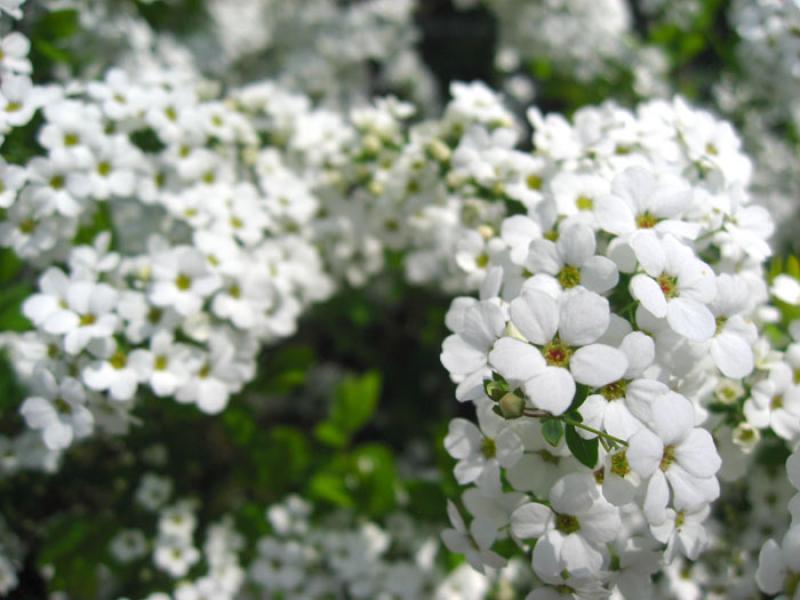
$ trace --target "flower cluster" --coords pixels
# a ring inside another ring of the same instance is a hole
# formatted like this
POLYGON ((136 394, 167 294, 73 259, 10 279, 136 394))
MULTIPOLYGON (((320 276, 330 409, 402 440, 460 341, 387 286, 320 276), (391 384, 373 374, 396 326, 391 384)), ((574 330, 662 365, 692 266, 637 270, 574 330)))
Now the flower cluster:
MULTIPOLYGON (((504 562, 490 550, 496 541, 510 536, 531 557, 534 572, 544 586, 578 597, 615 592, 629 598, 650 597, 650 576, 679 555, 694 561, 707 543, 701 527, 720 491, 717 475, 722 463, 710 430, 720 424, 741 422, 734 436, 768 425, 764 420, 742 424, 742 403, 711 415, 715 388, 760 378, 758 323, 768 296, 761 262, 771 253, 766 241, 773 227, 767 211, 748 202, 749 165, 730 126, 679 101, 642 104, 635 114, 610 105, 579 110, 571 123, 557 115, 528 114, 534 127, 534 157, 544 161, 541 199, 526 211, 503 221, 478 299, 457 298, 446 319, 454 333, 443 343, 442 362, 458 385, 457 398, 475 403, 479 423, 454 419, 444 445, 458 462, 454 472, 460 484, 472 484, 463 501, 474 518, 469 530, 471 564, 497 567, 504 562)), ((754 414, 758 396, 756 385, 743 411, 754 414)), ((530 597, 549 597, 543 587, 530 597)))
POLYGON ((788 507, 792 517, 791 526, 785 534, 780 545, 773 539, 769 539, 763 546, 760 553, 758 563, 758 569, 755 576, 759 587, 766 594, 783 594, 782 598, 789 600, 795 600, 800 594, 800 449, 795 449, 794 453, 787 459, 786 470, 790 481, 796 492, 789 502, 788 507))
MULTIPOLYGON (((0 25, 0 249, 37 288, 18 287, 28 331, 3 333, 0 342, 26 395, 16 411, 27 429, 15 436, 0 435, 0 477, 25 469, 56 470, 64 450, 96 433, 127 434, 143 402, 170 399, 216 415, 257 376, 261 349, 293 335, 305 310, 342 288, 366 286, 381 271, 401 264, 407 281, 456 297, 448 312, 441 361, 477 418, 453 418, 443 441, 464 494, 446 507, 451 524, 440 540, 470 566, 447 564, 435 530, 403 513, 368 522, 351 510, 322 511, 297 495, 270 507, 255 549, 231 516, 209 524, 210 507, 173 498, 172 480, 150 473, 141 478, 135 497, 153 527, 128 522, 108 546, 116 566, 158 573, 147 600, 279 597, 427 598, 460 600, 533 588, 527 598, 753 598, 759 591, 800 599, 800 320, 800 272, 764 272, 776 221, 790 214, 794 165, 791 145, 775 129, 797 120, 797 6, 762 0, 735 1, 731 12, 750 89, 715 88, 717 100, 728 115, 772 97, 782 101, 744 121, 746 135, 758 139, 755 170, 731 124, 680 99, 646 101, 631 111, 611 101, 578 109, 570 118, 529 108, 525 125, 493 90, 481 83, 455 83, 439 117, 424 118, 436 94, 417 53, 413 0, 308 1, 301 11, 285 2, 207 0, 206 44, 182 43, 149 27, 135 5, 70 0, 38 3, 32 11, 76 9, 77 24, 109 44, 108 55, 45 77, 31 66, 48 53, 60 58, 58 46, 38 48, 19 29, 0 25), (413 103, 391 96, 369 99, 374 89, 392 89, 413 103), (529 124, 533 150, 522 137, 529 124)), ((656 46, 634 54, 631 16, 622 0, 484 0, 501 26, 497 66, 504 72, 553 69, 583 83, 630 67, 638 94, 666 95, 664 54, 656 46)), ((361 415, 356 384, 313 434, 351 460, 351 428, 364 426, 377 400, 361 415)), ((24 552, 0 518, 0 595, 15 587, 24 552)), ((235 413, 220 420, 244 447, 260 460, 268 442, 251 431, 263 423, 235 413)), ((643 14, 670 22, 691 22, 700 4, 688 2, 681 13, 655 0, 643 4, 643 14)), ((316 417, 319 410, 311 393, 290 416, 316 417)), ((0 0, 0 12, 20 19, 24 0, 0 0)), ((332 380, 307 369, 320 388, 332 380)))
POLYGON ((440 547, 433 530, 427 530, 404 513, 396 513, 388 518, 385 530, 373 522, 357 523, 345 510, 333 514, 321 522, 313 520, 312 506, 300 497, 292 496, 281 503, 271 506, 266 513, 273 533, 258 540, 256 557, 249 567, 249 578, 262 593, 269 597, 282 595, 307 598, 325 598, 333 588, 355 598, 390 598, 399 600, 426 597, 440 599, 456 597, 448 591, 458 579, 469 592, 469 597, 481 598, 490 585, 487 579, 469 570, 451 574, 452 582, 445 578, 435 560, 440 547))
MULTIPOLYGON (((550 0, 534 3, 517 0, 484 0, 483 4, 492 11, 498 20, 500 32, 499 65, 504 71, 510 71, 533 60, 545 58, 551 60, 555 69, 583 80, 595 78, 608 72, 611 67, 625 56, 625 37, 631 35, 632 18, 626 3, 619 0, 604 0, 600 2, 581 0, 550 0)), ((472 7, 479 4, 479 0, 459 0, 455 3, 462 8, 472 7)))
POLYGON ((796 124, 800 123, 800 105, 797 100, 800 89, 800 57, 800 41, 796 34, 800 21, 800 7, 794 2, 776 2, 768 0, 739 0, 733 4, 730 15, 733 26, 742 40, 739 50, 739 57, 748 79, 748 92, 757 96, 766 106, 761 105, 762 110, 773 113, 773 118, 788 119, 796 124))
POLYGON ((136 493, 138 504, 157 517, 155 537, 148 537, 148 530, 134 527, 122 529, 111 539, 109 551, 116 562, 129 567, 139 565, 148 560, 161 572, 174 581, 174 589, 169 592, 154 592, 147 596, 147 600, 189 600, 197 598, 218 598, 222 600, 237 598, 246 574, 238 562, 244 539, 234 528, 231 519, 226 518, 207 526, 202 547, 196 545, 196 530, 198 525, 197 502, 183 500, 168 504, 172 489, 171 480, 148 472, 143 476, 136 493))
POLYGON ((201 81, 170 77, 170 71, 149 70, 146 77, 111 69, 103 80, 83 86, 31 85, 26 38, 15 32, 7 35, 1 104, 5 135, 32 126, 42 153, 18 164, 1 163, 5 217, 0 226, 0 243, 34 265, 48 266, 39 278, 39 290, 25 301, 21 310, 36 329, 4 340, 20 378, 33 391, 20 410, 30 428, 39 431, 48 451, 59 451, 98 428, 114 433, 125 430, 138 390, 145 388, 157 397, 173 397, 179 402, 196 404, 204 412, 215 413, 254 375, 256 357, 262 344, 291 335, 304 306, 329 296, 334 282, 323 272, 321 256, 311 241, 311 220, 320 205, 300 176, 287 167, 276 148, 258 146, 258 135, 245 116, 223 100, 203 97, 201 81))
POLYGON ((303 10, 272 0, 250 0, 232 3, 224 0, 208 0, 208 10, 213 19, 215 36, 223 50, 224 64, 213 64, 219 60, 204 61, 221 70, 257 59, 260 76, 268 75, 289 89, 306 94, 329 105, 347 106, 366 99, 365 93, 374 87, 402 91, 419 105, 430 106, 435 100, 436 92, 432 77, 423 64, 414 47, 418 37, 413 21, 415 2, 411 0, 373 0, 347 5, 331 0, 316 0, 304 3, 303 10))
POLYGON ((493 582, 465 565, 446 575, 439 563, 440 546, 434 529, 415 522, 410 515, 400 512, 390 515, 384 528, 373 522, 357 522, 352 512, 341 510, 322 518, 315 515, 311 504, 298 496, 290 496, 266 509, 266 517, 271 533, 258 539, 252 561, 243 565, 241 557, 247 554, 242 538, 228 518, 207 526, 202 548, 196 544, 198 523, 197 503, 186 500, 170 502, 171 480, 147 473, 142 479, 136 494, 138 504, 158 517, 154 536, 141 528, 124 528, 115 534, 108 547, 115 561, 132 568, 150 561, 173 581, 173 589, 149 593, 145 600, 190 600, 194 598, 254 598, 287 596, 309 598, 324 598, 335 588, 355 598, 384 598, 398 600, 427 597, 443 600, 483 599, 493 582))

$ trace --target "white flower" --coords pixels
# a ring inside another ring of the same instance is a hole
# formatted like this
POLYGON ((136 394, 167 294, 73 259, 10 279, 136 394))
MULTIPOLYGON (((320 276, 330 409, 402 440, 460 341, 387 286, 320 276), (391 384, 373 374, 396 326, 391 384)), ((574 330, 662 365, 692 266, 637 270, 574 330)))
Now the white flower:
POLYGON ((623 449, 616 452, 610 452, 605 456, 602 487, 603 496, 612 504, 619 507, 625 506, 631 502, 641 489, 641 477, 631 467, 627 459, 627 450, 623 449))
POLYGON ((462 485, 475 482, 481 487, 492 486, 499 481, 499 467, 509 469, 519 460, 523 452, 522 442, 509 421, 492 412, 493 405, 490 401, 480 402, 477 408, 477 413, 480 429, 470 421, 460 418, 453 419, 450 423, 448 434, 445 438, 444 445, 450 455, 458 460, 454 470, 456 478, 462 485))
POLYGON ((81 375, 83 382, 91 389, 97 391, 108 391, 111 398, 116 401, 128 401, 134 397, 139 383, 145 381, 148 376, 148 366, 141 355, 136 356, 137 360, 130 360, 131 356, 127 355, 123 350, 117 348, 116 343, 112 340, 107 343, 98 345, 92 349, 98 358, 83 368, 81 375))
POLYGON ((533 565, 537 575, 545 579, 558 576, 564 568, 571 572, 588 571, 595 574, 602 568, 607 556, 605 545, 616 537, 621 523, 618 511, 602 497, 592 474, 586 473, 570 473, 558 480, 549 493, 550 505, 527 503, 516 509, 511 518, 512 531, 518 539, 540 538, 534 550, 533 565))
POLYGON ((578 471, 584 468, 573 456, 562 439, 561 443, 556 447, 552 446, 543 439, 540 422, 531 420, 520 420, 515 423, 516 431, 523 441, 525 450, 523 455, 505 474, 509 482, 515 490, 531 492, 539 497, 546 497, 555 482, 566 472, 578 471))
POLYGON ((795 449, 795 451, 791 454, 787 460, 786 465, 787 474, 790 481, 795 488, 800 492, 800 449, 795 449))
POLYGON ((666 317, 669 326, 677 333, 693 341, 705 341, 712 337, 716 328, 714 316, 708 307, 716 295, 715 277, 712 269, 696 257, 691 249, 667 234, 662 240, 654 232, 640 232, 632 236, 630 243, 638 261, 646 273, 635 274, 630 283, 631 294, 651 313, 658 318, 666 317))
POLYGON ((627 440, 643 426, 640 419, 654 399, 668 391, 667 386, 659 381, 650 379, 637 378, 653 361, 655 351, 652 338, 640 332, 632 332, 624 338, 619 348, 628 359, 628 368, 623 377, 602 387, 598 393, 591 394, 584 402, 579 410, 586 424, 594 428, 603 430, 616 437, 627 440))
POLYGON ((546 239, 535 239, 530 244, 530 251, 525 266, 536 275, 543 273, 554 277, 563 289, 569 289, 579 285, 598 293, 603 293, 614 287, 618 281, 618 271, 614 262, 603 256, 595 255, 596 243, 594 231, 586 225, 572 224, 560 230, 558 239, 555 243, 546 239))
POLYGON ((199 551, 191 544, 179 539, 169 538, 157 540, 154 555, 154 561, 156 566, 167 573, 174 578, 179 578, 185 576, 193 565, 199 561, 201 556, 199 551))
POLYGON ((550 183, 550 187, 556 204, 559 215, 573 218, 579 222, 596 228, 595 210, 597 209, 599 199, 606 196, 609 191, 609 184, 607 178, 595 175, 577 174, 567 170, 556 175, 550 183))
POLYGON ((773 280, 771 292, 777 299, 788 304, 795 305, 800 305, 800 281, 788 275, 780 274, 773 280))
POLYGON ((780 546, 775 541, 771 539, 766 542, 760 551, 758 568, 755 577, 759 587, 765 594, 777 594, 783 592, 786 600, 800 600, 800 526, 794 526, 786 533, 780 546))
POLYGON ((64 336, 64 348, 68 354, 79 354, 92 340, 109 341, 117 328, 118 318, 113 311, 117 302, 118 294, 115 289, 104 283, 97 283, 89 281, 68 281, 60 271, 50 269, 40 281, 44 294, 37 294, 28 299, 23 306, 23 312, 46 333, 64 336))
POLYGON ((188 544, 191 543, 192 536, 197 524, 197 519, 193 511, 194 504, 190 501, 181 501, 162 510, 159 518, 158 529, 160 537, 175 540, 180 540, 188 544))
POLYGON ((12 32, 5 36, 0 44, 0 67, 13 73, 22 74, 30 74, 32 69, 28 54, 30 50, 30 41, 22 34, 18 32, 12 32))
POLYGON ((800 387, 794 383, 794 372, 786 363, 781 362, 770 369, 768 377, 760 381, 753 386, 750 398, 744 403, 744 413, 749 423, 755 427, 762 428, 770 427, 776 433, 784 439, 791 440, 800 434, 800 387))
POLYGON ((667 517, 666 509, 669 499, 668 481, 672 489, 675 509, 692 511, 715 499, 719 493, 719 485, 715 475, 722 464, 709 431, 694 426, 694 409, 686 398, 672 391, 657 398, 651 405, 651 418, 647 424, 649 428, 642 429, 632 436, 626 453, 629 464, 641 477, 648 479, 644 507, 645 514, 651 524, 660 525, 667 517))
POLYGON ((87 185, 93 197, 102 200, 114 196, 126 197, 131 195, 135 188, 137 172, 136 171, 141 159, 135 147, 128 141, 127 137, 119 135, 103 139, 94 150, 92 163, 89 165, 87 185))
POLYGON ((0 160, 0 208, 8 209, 15 201, 19 192, 27 181, 28 173, 26 169, 15 165, 8 164, 4 160, 0 160))
POLYGON ((213 293, 220 285, 219 277, 210 271, 208 263, 203 255, 192 247, 180 246, 162 253, 153 259, 153 283, 149 292, 149 299, 158 307, 172 307, 183 316, 191 316, 202 308, 204 299, 213 293))
POLYGON ((122 563, 128 563, 143 557, 147 552, 147 541, 142 531, 137 529, 125 529, 115 535, 110 544, 110 549, 114 557, 122 563))
POLYGON ((47 211, 42 203, 33 199, 30 194, 23 191, 19 198, 7 211, 4 220, 0 222, 0 246, 13 248, 16 254, 25 259, 37 258, 44 253, 52 250, 58 242, 66 238, 71 238, 76 229, 74 221, 66 220, 47 215, 47 211))
POLYGON ((91 412, 86 407, 86 395, 82 385, 76 379, 68 377, 58 381, 50 371, 39 368, 34 375, 34 381, 38 395, 27 398, 19 409, 28 426, 41 431, 45 445, 52 450, 59 450, 69 447, 74 439, 88 436, 93 430, 94 419, 91 412))
POLYGON ((78 217, 83 211, 86 204, 85 198, 89 191, 88 182, 84 173, 78 164, 62 152, 52 152, 47 158, 35 157, 28 164, 28 177, 30 185, 23 193, 30 194, 33 200, 40 204, 45 214, 57 213, 66 217, 78 217))
POLYGON ((523 215, 514 215, 503 220, 501 227, 501 237, 508 246, 510 250, 510 258, 512 262, 518 265, 523 265, 529 254, 529 250, 531 242, 542 237, 542 233, 541 226, 535 220, 523 215))
POLYGON ((457 392, 459 400, 472 400, 482 394, 482 381, 487 372, 487 360, 490 349, 505 327, 506 321, 502 310, 492 301, 482 301, 467 308, 460 320, 460 329, 445 339, 442 346, 441 361, 452 377, 459 385, 457 392))
POLYGON ((653 597, 653 588, 651 580, 651 576, 659 570, 663 562, 662 554, 657 550, 658 544, 653 540, 640 535, 629 538, 618 538, 615 544, 619 559, 619 570, 612 570, 612 581, 616 587, 625 599, 644 598, 653 597))
POLYGON ((447 510, 450 521, 453 527, 442 532, 441 538, 446 547, 452 552, 464 554, 471 567, 484 574, 484 566, 497 569, 503 567, 506 561, 490 549, 496 538, 496 529, 490 521, 477 518, 473 520, 468 531, 464 521, 457 507, 452 501, 448 500, 447 510))
POLYGON ((176 401, 187 403, 194 402, 203 411, 210 414, 218 413, 226 407, 230 394, 238 391, 241 387, 240 373, 241 369, 237 362, 234 345, 222 335, 216 335, 210 339, 210 354, 193 353, 189 367, 190 374, 185 383, 178 388, 175 394, 176 401))
POLYGON ((708 544, 709 540, 708 534, 702 524, 707 518, 711 509, 706 505, 695 511, 676 511, 672 509, 667 509, 665 522, 657 525, 651 525, 650 529, 654 537, 661 542, 668 544, 664 555, 670 563, 678 552, 690 560, 695 560, 708 544))
POLYGON ((0 10, 1 10, 9 14, 13 19, 18 19, 22 17, 22 12, 20 8, 25 2, 27 0, 0 0, 0 10))
POLYGON ((10 127, 19 127, 28 123, 35 112, 41 105, 44 99, 42 95, 32 84, 31 80, 27 76, 7 74, 3 76, 0 86, 0 131, 6 130, 10 127))
POLYGON ((173 485, 169 478, 159 476, 153 473, 145 473, 142 477, 137 488, 135 495, 136 502, 150 511, 154 512, 164 505, 171 495, 173 485))
POLYGON ((188 364, 191 352, 187 346, 175 343, 172 334, 166 330, 161 330, 151 337, 149 350, 137 349, 130 353, 129 361, 136 366, 137 371, 143 374, 155 394, 160 397, 171 396, 177 388, 186 383, 189 377, 188 364))
POLYGON ((696 224, 681 221, 680 217, 692 206, 692 192, 684 182, 678 179, 671 181, 660 183, 649 170, 639 167, 630 167, 612 180, 612 193, 599 199, 596 211, 597 220, 601 228, 616 235, 625 236, 630 235, 639 230, 653 229, 661 233, 670 233, 676 236, 694 238, 700 229, 696 224))
POLYGON ((510 303, 511 322, 528 342, 506 336, 497 341, 489 356, 492 367, 510 382, 520 383, 526 395, 536 407, 560 415, 569 407, 575 392, 575 381, 595 388, 621 379, 628 366, 626 356, 617 349, 601 344, 592 343, 605 333, 609 323, 609 307, 606 299, 594 293, 579 288, 563 295, 557 300, 539 290, 528 290, 510 303))
POLYGON ((752 347, 758 336, 755 324, 746 322, 739 313, 744 312, 750 303, 748 288, 744 282, 727 274, 722 274, 717 279, 717 294, 710 307, 717 323, 716 331, 710 342, 710 353, 716 365, 725 376, 735 379, 740 379, 750 374, 754 366, 754 358, 752 347))

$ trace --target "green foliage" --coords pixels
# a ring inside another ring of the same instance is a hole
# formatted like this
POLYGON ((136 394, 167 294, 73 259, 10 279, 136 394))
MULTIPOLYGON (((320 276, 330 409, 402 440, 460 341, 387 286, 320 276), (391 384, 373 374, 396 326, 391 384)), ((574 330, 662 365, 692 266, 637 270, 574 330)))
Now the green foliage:
POLYGON ((312 476, 308 485, 308 494, 311 498, 342 508, 356 508, 358 512, 376 519, 384 516, 394 508, 397 482, 397 475, 392 450, 383 444, 371 443, 357 447, 353 452, 336 455, 319 471, 312 476))
POLYGON ((544 419, 541 424, 541 430, 544 438, 551 446, 558 446, 564 434, 564 427, 561 420, 554 418, 549 419, 544 419))
POLYGON ((166 147, 158 137, 153 129, 149 128, 135 131, 128 135, 131 141, 131 142, 144 152, 153 153, 158 153, 165 149, 166 147))
POLYGON ((21 312, 21 306, 25 299, 33 293, 33 287, 23 279, 23 264, 10 249, 1 249, 0 254, 0 285, 2 289, 0 293, 0 331, 24 331, 30 328, 30 324, 21 312))
POLYGON ((371 371, 359 377, 349 376, 344 378, 335 391, 334 398, 329 417, 315 428, 315 434, 318 440, 327 445, 338 448, 348 445, 353 435, 357 432, 366 424, 377 408, 381 385, 381 375, 375 371, 371 371))
POLYGON ((599 441, 597 437, 590 440, 585 439, 578 434, 575 427, 568 424, 565 428, 565 437, 567 445, 570 451, 579 462, 591 469, 596 467, 598 460, 598 451, 599 441))
POLYGON ((25 165, 31 158, 44 154, 44 149, 38 142, 37 138, 38 132, 43 122, 43 118, 41 112, 37 111, 29 122, 23 126, 13 128, 7 133, 3 142, 0 146, 0 155, 9 163, 19 165, 25 165))
POLYGON ((27 283, 22 282, 5 287, 0 295, 0 331, 24 331, 30 329, 31 326, 29 322, 24 316, 21 309, 23 303, 33 292, 32 287, 27 283))
POLYGON ((97 565, 103 562, 111 533, 115 531, 113 522, 105 518, 99 518, 95 515, 78 517, 63 515, 48 525, 44 543, 38 558, 40 568, 52 567, 54 575, 49 584, 51 589, 68 591, 71 597, 92 598, 97 596, 99 583, 97 565))
POLYGON ((32 44, 30 57, 33 65, 35 79, 39 81, 45 81, 51 78, 53 70, 57 65, 75 67, 81 60, 75 53, 69 41, 80 31, 80 23, 78 11, 74 9, 64 9, 55 11, 43 12, 31 28, 30 37, 32 44))

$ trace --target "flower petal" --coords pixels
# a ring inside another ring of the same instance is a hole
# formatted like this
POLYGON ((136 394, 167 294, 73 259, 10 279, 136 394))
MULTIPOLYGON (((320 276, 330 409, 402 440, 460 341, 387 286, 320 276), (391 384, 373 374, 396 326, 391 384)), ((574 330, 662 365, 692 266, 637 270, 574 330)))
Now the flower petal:
POLYGON ((557 367, 546 367, 541 373, 524 384, 523 388, 526 394, 537 408, 548 411, 554 415, 560 415, 570 406, 575 394, 575 383, 571 374, 565 369, 557 367))
POLYGON ((570 359, 570 370, 577 382, 595 388, 603 386, 616 381, 622 378, 628 366, 627 358, 623 352, 612 347, 601 344, 592 344, 578 349, 570 359))
POLYGON ((521 296, 513 300, 510 305, 510 313, 512 322, 527 340, 535 344, 543 345, 553 339, 558 328, 559 316, 557 303, 553 298, 543 292, 536 290, 526 290, 521 296))

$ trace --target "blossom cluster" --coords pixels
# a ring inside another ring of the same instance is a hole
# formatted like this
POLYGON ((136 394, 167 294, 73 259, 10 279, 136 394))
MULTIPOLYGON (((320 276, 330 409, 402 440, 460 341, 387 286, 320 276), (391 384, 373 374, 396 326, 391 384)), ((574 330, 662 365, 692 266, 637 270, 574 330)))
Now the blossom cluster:
POLYGON ((769 0, 739 0, 733 4, 730 16, 733 26, 742 40, 739 59, 746 73, 748 86, 747 92, 757 96, 763 112, 772 114, 773 119, 790 120, 797 126, 800 122, 800 105, 797 100, 800 87, 799 57, 800 41, 796 34, 800 21, 800 8, 796 2, 777 2, 769 0))
POLYGON ((258 540, 256 556, 248 569, 249 577, 255 588, 268 597, 287 596, 309 598, 325 598, 333 588, 354 598, 390 598, 399 600, 425 597, 440 600, 482 598, 490 587, 490 581, 466 566, 445 575, 436 561, 440 546, 435 529, 427 529, 407 514, 400 512, 390 515, 384 529, 373 522, 355 522, 351 513, 339 511, 318 522, 310 503, 297 496, 292 496, 266 510, 272 533, 258 540))
MULTIPOLYGON (((198 405, 203 412, 218 413, 255 372, 255 360, 261 344, 290 335, 305 305, 328 297, 334 287, 312 242, 310 222, 320 204, 300 176, 287 167, 278 149, 259 145, 258 133, 230 102, 203 95, 203 81, 152 68, 141 76, 114 68, 102 80, 83 85, 32 85, 27 40, 17 32, 6 35, 2 83, 2 131, 7 137, 20 128, 33 127, 41 153, 19 164, 2 163, 4 221, 0 225, 0 244, 42 270, 38 291, 23 302, 22 311, 36 329, 23 334, 7 334, 4 342, 20 378, 33 392, 19 409, 29 427, 40 432, 47 452, 40 454, 43 462, 97 428, 114 433, 125 432, 138 390, 198 405)), ((19 454, 30 444, 21 436, 19 454)))
POLYGON ((434 528, 423 526, 406 513, 397 512, 389 516, 384 528, 373 521, 357 522, 350 511, 340 510, 323 517, 316 515, 312 504, 295 494, 268 507, 265 514, 270 534, 257 539, 255 552, 248 563, 242 558, 250 554, 230 518, 225 518, 206 527, 202 546, 198 546, 198 504, 191 500, 174 500, 171 480, 152 473, 145 473, 135 493, 137 506, 156 518, 155 528, 127 527, 120 529, 110 541, 109 550, 114 562, 133 568, 151 563, 172 580, 173 588, 150 593, 145 600, 190 600, 196 598, 246 598, 279 597, 325 598, 334 588, 355 598, 389 598, 398 600, 425 597, 441 600, 483 599, 493 582, 465 565, 448 574, 443 571, 438 560, 440 545, 434 528))
MULTIPOLYGON (((168 399, 217 415, 257 374, 261 349, 293 335, 304 312, 342 287, 364 287, 389 264, 402 263, 406 280, 456 297, 447 315, 441 361, 477 419, 452 419, 444 443, 464 494, 446 507, 452 525, 440 535, 447 550, 464 555, 468 564, 448 572, 435 531, 400 513, 380 525, 345 510, 325 514, 297 495, 267 509, 268 530, 247 563, 246 534, 229 517, 207 526, 199 502, 172 499, 172 481, 150 473, 141 479, 135 501, 157 520, 153 532, 133 526, 117 533, 109 548, 118 565, 152 563, 172 588, 147 598, 326 597, 333 588, 355 598, 480 598, 505 585, 533 590, 526 598, 752 598, 758 591, 800 598, 800 474, 800 330, 778 308, 800 304, 798 279, 764 272, 777 216, 766 209, 771 193, 785 207, 787 194, 752 164, 731 124, 679 98, 646 101, 631 111, 612 102, 578 109, 571 118, 529 108, 526 124, 484 83, 455 83, 440 116, 423 119, 434 92, 414 49, 413 1, 375 0, 351 4, 314 0, 300 12, 281 1, 207 2, 222 57, 216 62, 107 4, 73 0, 84 26, 110 36, 130 26, 130 38, 99 77, 72 78, 61 70, 53 84, 32 76, 31 41, 6 26, 0 44, 0 143, 12 146, 0 161, 0 246, 38 280, 20 306, 31 330, 3 333, 0 342, 28 396, 17 409, 27 429, 15 437, 0 436, 0 476, 27 469, 56 470, 63 451, 96 433, 125 435, 144 401, 168 399), (414 103, 391 96, 366 100, 382 86, 406 92, 414 103), (196 62, 217 70, 217 81, 203 78, 196 62), (240 84, 253 73, 273 78, 240 84)), ((511 73, 542 54, 560 71, 587 82, 628 59, 631 18, 624 2, 486 0, 501 24, 498 66, 511 73)), ((771 60, 788 79, 776 96, 791 96, 797 57, 794 7, 752 0, 735 4, 736 26, 755 62, 771 60)), ((19 542, 0 522, 0 595, 15 587, 22 554, 19 542)), ((780 173, 793 170, 790 148, 782 141, 758 156, 780 173)), ((769 132, 774 123, 767 111, 749 122, 751 132, 769 132)), ((21 0, 0 0, 0 11, 19 19, 21 0)), ((664 90, 655 75, 649 89, 664 90)))
POLYGON ((245 578, 245 572, 238 560, 244 543, 243 537, 236 531, 229 517, 207 526, 201 548, 196 542, 198 525, 197 502, 190 500, 171 501, 172 482, 167 478, 148 472, 142 478, 136 491, 136 503, 150 515, 157 517, 154 536, 149 535, 150 531, 139 527, 129 527, 119 530, 110 541, 109 551, 115 563, 128 566, 140 564, 147 560, 174 582, 174 591, 149 593, 146 600, 189 600, 197 598, 218 598, 222 600, 237 598, 245 578))
MULTIPOLYGON (((589 80, 605 74, 626 56, 625 38, 631 36, 632 16, 626 2, 619 0, 605 0, 598 2, 579 0, 549 0, 533 3, 516 0, 484 0, 483 4, 496 16, 499 25, 500 45, 498 52, 499 67, 505 71, 511 71, 526 65, 533 60, 544 58, 551 60, 555 69, 562 73, 567 73, 581 80, 589 80)), ((462 8, 470 8, 479 4, 480 0, 459 0, 455 3, 462 8)))
POLYGON ((769 539, 762 548, 759 557, 758 569, 755 576, 759 587, 766 594, 783 594, 783 598, 790 600, 796 599, 800 593, 800 449, 795 449, 794 453, 787 459, 786 468, 788 477, 796 492, 789 502, 788 507, 792 518, 791 527, 785 533, 780 545, 773 539, 769 539))
POLYGON ((331 106, 350 106, 366 99, 366 93, 375 88, 401 90, 418 105, 429 106, 437 99, 434 81, 415 50, 418 34, 413 21, 416 6, 414 0, 374 0, 347 5, 331 0, 315 0, 305 3, 302 11, 276 0, 249 0, 232 3, 224 0, 209 0, 208 10, 213 20, 214 34, 223 50, 222 65, 212 57, 208 62, 224 76, 224 70, 238 64, 257 61, 258 75, 272 77, 287 89, 306 94, 331 106))
MULTIPOLYGON (((531 557, 534 572, 545 587, 579 597, 616 593, 628 598, 651 597, 650 576, 679 555, 694 561, 708 541, 702 526, 720 492, 718 475, 722 462, 710 431, 727 422, 735 426, 733 440, 751 440, 769 424, 778 435, 793 440, 798 419, 791 405, 759 400, 758 387, 770 385, 760 370, 768 344, 756 327, 767 315, 768 289, 761 264, 771 253, 766 241, 774 228, 766 210, 749 202, 750 165, 730 125, 676 100, 649 102, 633 113, 610 105, 579 110, 571 123, 560 116, 528 112, 533 128, 534 157, 544 161, 540 200, 521 214, 508 217, 486 243, 495 244, 479 299, 456 298, 446 320, 453 333, 443 344, 442 361, 457 384, 457 399, 475 404, 479 425, 463 419, 453 420, 444 445, 456 460, 455 477, 470 488, 462 499, 474 519, 468 531, 453 517, 469 542, 467 557, 476 568, 504 564, 491 549, 495 541, 510 537, 531 557), (734 391, 729 410, 711 413, 715 388, 744 389, 754 389, 747 402, 734 391)), ((543 586, 531 598, 550 597, 543 586)), ((452 550, 465 552, 464 544, 451 543, 452 550)))

